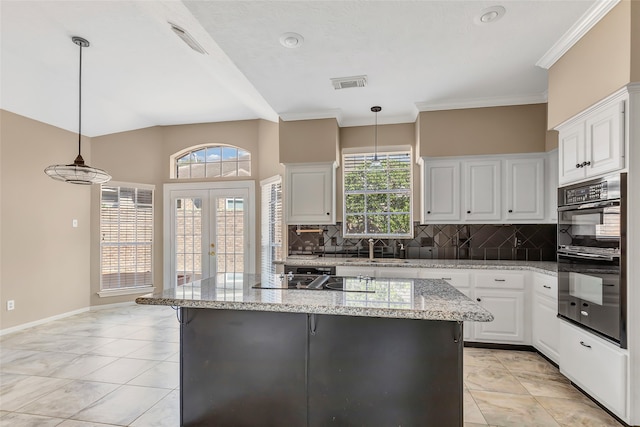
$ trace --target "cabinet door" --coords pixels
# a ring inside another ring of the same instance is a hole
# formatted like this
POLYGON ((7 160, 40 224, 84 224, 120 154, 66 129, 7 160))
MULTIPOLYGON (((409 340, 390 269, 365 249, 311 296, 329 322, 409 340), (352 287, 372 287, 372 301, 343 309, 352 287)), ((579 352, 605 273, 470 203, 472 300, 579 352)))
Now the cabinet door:
POLYGON ((533 321, 532 334, 534 347, 540 351, 554 362, 559 363, 559 332, 560 322, 557 316, 557 301, 541 295, 534 291, 533 302, 533 312, 532 310, 533 321))
POLYGON ((585 135, 584 134, 584 123, 581 122, 573 126, 559 131, 559 145, 558 149, 559 157, 559 174, 558 178, 560 184, 564 184, 585 178, 585 168, 580 166, 584 160, 585 135))
POLYGON ((427 223, 435 221, 456 221, 460 220, 460 162, 425 162, 424 179, 423 185, 424 193, 423 222, 427 223))
POLYGON ((544 218, 544 158, 538 158, 509 159, 505 161, 506 168, 506 195, 505 218, 508 220, 539 220, 544 218))
POLYGON ((609 409, 619 416, 625 418, 627 410, 627 355, 623 350, 592 334, 560 320, 560 371, 572 381, 609 409))
POLYGON ((586 154, 585 159, 587 163, 585 168, 587 176, 592 176, 624 168, 624 100, 611 106, 603 110, 586 120, 586 154))
POLYGON ((488 290, 476 288, 475 293, 476 300, 486 309, 494 315, 494 320, 491 322, 478 322, 474 325, 475 329, 474 338, 477 340, 501 343, 524 343, 524 291, 500 290, 488 290))
POLYGON ((500 190, 501 186, 500 169, 500 160, 488 160, 486 161, 468 161, 464 162, 464 190, 465 194, 464 219, 468 221, 493 220, 499 220, 501 216, 501 199, 500 190))
POLYGON ((314 427, 358 425, 367 426, 461 426, 463 422, 462 399, 462 341, 454 342, 453 338, 460 335, 458 322, 419 321, 404 319, 319 315, 310 315, 310 324, 308 368, 308 424, 276 424, 281 425, 306 425, 314 427))
POLYGON ((335 169, 333 164, 326 165, 288 165, 286 171, 286 190, 287 198, 286 202, 287 223, 294 224, 335 224, 335 195, 334 191, 335 179, 335 169))

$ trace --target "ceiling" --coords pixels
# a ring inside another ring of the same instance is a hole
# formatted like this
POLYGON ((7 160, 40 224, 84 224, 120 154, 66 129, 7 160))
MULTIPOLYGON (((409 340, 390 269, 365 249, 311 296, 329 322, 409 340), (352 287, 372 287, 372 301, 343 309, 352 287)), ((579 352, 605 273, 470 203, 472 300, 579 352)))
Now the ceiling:
POLYGON ((550 65, 566 45, 590 28, 616 1, 581 0, 423 1, 72 1, 1 1, 1 108, 72 131, 78 131, 78 47, 70 41, 74 34, 89 39, 91 46, 83 50, 83 135, 96 136, 152 126, 263 118, 270 121, 336 117, 341 126, 371 125, 374 119, 369 107, 380 104, 379 123, 413 122, 419 111, 442 109, 546 102, 547 70, 535 64, 550 65), (329 78, 367 75, 367 87, 334 90, 329 78), (184 28, 208 53, 196 53, 172 32, 168 21, 184 28), (477 23, 483 9, 502 4, 506 12, 500 19, 488 24, 477 23), (294 49, 284 48, 278 38, 287 31, 302 34, 305 43, 294 49))

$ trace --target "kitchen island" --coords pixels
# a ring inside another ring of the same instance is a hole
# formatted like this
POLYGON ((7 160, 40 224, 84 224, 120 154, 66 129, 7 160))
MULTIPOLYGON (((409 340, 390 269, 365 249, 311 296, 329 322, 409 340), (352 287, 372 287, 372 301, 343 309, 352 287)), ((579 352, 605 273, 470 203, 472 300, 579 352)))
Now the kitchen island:
POLYGON ((490 313, 442 280, 412 279, 375 279, 344 278, 344 291, 325 290, 281 289, 287 278, 239 274, 220 274, 216 277, 195 282, 135 300, 140 304, 167 305, 178 308, 181 334, 180 376, 181 426, 325 426, 329 425, 398 426, 463 426, 462 394, 462 321, 488 322, 494 319, 490 313))

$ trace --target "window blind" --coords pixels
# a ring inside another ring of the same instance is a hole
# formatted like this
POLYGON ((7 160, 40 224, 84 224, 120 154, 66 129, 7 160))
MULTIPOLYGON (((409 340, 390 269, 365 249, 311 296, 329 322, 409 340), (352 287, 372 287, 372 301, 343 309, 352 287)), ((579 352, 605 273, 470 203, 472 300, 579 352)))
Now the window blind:
POLYGON ((101 243, 100 264, 102 290, 142 287, 153 285, 152 268, 153 228, 153 190, 148 188, 141 188, 106 184, 102 185, 101 192, 100 227, 101 243))
POLYGON ((281 178, 271 180, 263 181, 262 185, 261 218, 262 216, 261 224, 262 228, 261 241, 262 262, 261 263, 261 274, 266 276, 271 275, 276 273, 274 261, 282 260, 283 256, 282 249, 282 191, 281 178))

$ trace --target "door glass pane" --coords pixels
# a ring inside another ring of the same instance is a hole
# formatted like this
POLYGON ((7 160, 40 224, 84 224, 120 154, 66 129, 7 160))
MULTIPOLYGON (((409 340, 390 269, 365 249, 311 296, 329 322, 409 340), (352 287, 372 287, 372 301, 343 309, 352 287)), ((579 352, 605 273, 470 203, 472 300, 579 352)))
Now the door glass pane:
POLYGON ((216 263, 216 269, 217 273, 242 273, 245 267, 244 262, 245 243, 244 240, 244 229, 245 225, 244 220, 244 199, 241 197, 216 197, 215 202, 215 222, 216 228, 215 233, 216 263))
POLYGON ((176 269, 175 283, 179 286, 192 281, 202 279, 202 274, 201 256, 202 252, 202 208, 203 202, 202 198, 177 198, 175 206, 175 215, 176 269))

